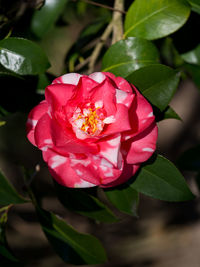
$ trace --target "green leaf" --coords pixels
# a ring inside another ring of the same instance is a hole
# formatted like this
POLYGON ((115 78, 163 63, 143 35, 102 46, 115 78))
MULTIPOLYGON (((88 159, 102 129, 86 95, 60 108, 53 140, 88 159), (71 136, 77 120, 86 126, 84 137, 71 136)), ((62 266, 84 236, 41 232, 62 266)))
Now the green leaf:
POLYGON ((50 84, 50 82, 48 78, 45 73, 43 74, 39 74, 38 77, 37 89, 37 93, 42 94, 46 93, 45 92, 45 88, 50 84))
POLYGON ((134 37, 132 37, 125 40, 121 40, 110 47, 103 57, 102 67, 103 71, 107 71, 111 72, 117 76, 126 77, 131 73, 136 70, 147 65, 154 64, 158 63, 159 59, 159 55, 156 47, 149 41, 134 37))
POLYGON ((168 106, 164 113, 164 118, 162 119, 173 119, 182 120, 178 114, 169 106, 168 106))
POLYGON ((18 260, 13 254, 10 248, 9 247, 6 236, 6 227, 8 216, 7 216, 10 206, 8 206, 6 207, 0 208, 0 261, 2 265, 1 266, 23 266, 23 264, 19 265, 18 265, 19 261, 18 260))
POLYGON ((39 208, 37 208, 37 213, 43 230, 46 236, 53 247, 58 254, 65 262, 73 264, 95 264, 104 263, 106 260, 106 255, 104 250, 102 246, 98 240, 93 236, 87 234, 83 234, 78 232, 64 221, 56 216, 52 213, 46 211, 39 208))
POLYGON ((138 217, 137 213, 137 209, 139 201, 139 196, 138 192, 129 185, 129 183, 124 184, 124 185, 116 187, 112 189, 104 189, 104 191, 107 197, 114 206, 121 211, 130 215, 132 215, 136 217, 138 217))
POLYGON ((154 160, 151 159, 150 163, 142 167, 137 177, 135 182, 131 185, 135 190, 148 196, 162 200, 169 201, 183 201, 192 200, 194 197, 187 185, 184 178, 174 164, 162 156, 158 155, 154 160))
POLYGON ((22 38, 18 38, 12 37, 13 38, 8 38, 0 41, 0 64, 7 69, 14 72, 15 73, 21 75, 34 75, 39 74, 45 72, 46 69, 50 67, 50 65, 46 56, 42 49, 38 45, 31 41, 22 38))
POLYGON ((184 60, 186 62, 191 64, 200 65, 200 46, 199 44, 196 48, 188 52, 181 55, 181 56, 184 60))
POLYGON ((127 77, 127 80, 135 85, 148 100, 162 111, 167 107, 173 96, 176 91, 179 81, 179 74, 171 68, 164 65, 158 64, 147 66, 135 71, 127 77))
POLYGON ((184 170, 195 171, 200 171, 200 145, 193 147, 184 152, 180 157, 177 162, 178 167, 184 170))
POLYGON ((8 181, 2 174, 0 171, 0 205, 18 204, 22 204, 28 202, 24 198, 19 195, 13 187, 8 181))
POLYGON ((191 77, 196 85, 197 85, 197 86, 200 90, 200 66, 191 64, 186 64, 185 63, 184 68, 191 76, 191 77))
POLYGON ((46 0, 44 5, 40 10, 36 10, 32 18, 30 27, 32 32, 39 38, 42 38, 53 26, 59 17, 62 13, 68 1, 69 0, 46 0))
POLYGON ((55 183, 56 188, 58 197, 61 202, 66 208, 85 216, 102 222, 115 222, 118 220, 117 219, 110 209, 95 197, 83 191, 83 189, 79 189, 69 188, 62 186, 57 183, 55 183))
POLYGON ((128 37, 132 36, 141 37, 145 39, 152 40, 160 38, 168 35, 174 32, 180 28, 187 20, 189 16, 190 12, 190 6, 186 1, 182 0, 172 0, 174 1, 166 0, 135 0, 128 10, 125 20, 125 32, 124 36, 128 37))
POLYGON ((164 61, 166 64, 166 65, 178 67, 183 65, 184 64, 184 60, 181 57, 181 56, 175 47, 173 43, 173 39, 169 37, 168 37, 163 40, 160 50, 161 56, 161 57, 164 61))
POLYGON ((198 0, 187 0, 190 4, 192 8, 193 11, 199 14, 200 14, 200 1, 198 0))

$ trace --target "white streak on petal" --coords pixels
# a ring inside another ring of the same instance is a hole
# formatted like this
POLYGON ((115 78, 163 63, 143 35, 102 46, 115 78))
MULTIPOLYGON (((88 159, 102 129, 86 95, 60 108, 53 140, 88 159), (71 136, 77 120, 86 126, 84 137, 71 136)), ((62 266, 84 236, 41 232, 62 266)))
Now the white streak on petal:
POLYGON ((117 104, 122 103, 123 105, 125 98, 126 100, 126 98, 128 94, 124 91, 117 89, 116 90, 116 103, 119 103, 117 104))
POLYGON ((118 145, 120 140, 121 136, 118 136, 114 138, 107 141, 108 144, 112 146, 114 146, 118 145))
POLYGON ((104 173, 104 176, 107 177, 112 177, 113 176, 113 172, 111 168, 110 171, 108 173, 104 173))
POLYGON ((47 146, 43 146, 45 147, 41 147, 40 149, 45 152, 47 151, 49 147, 47 146))
POLYGON ((106 76, 101 72, 96 72, 89 75, 89 77, 95 81, 99 83, 103 82, 105 80, 106 76))
POLYGON ((82 75, 81 75, 77 73, 70 73, 66 74, 62 76, 61 77, 62 82, 68 84, 77 85, 79 81, 79 80, 82 75))
POLYGON ((76 171, 77 175, 82 176, 83 174, 80 170, 76 169, 76 171))
POLYGON ((102 108, 103 107, 103 103, 100 99, 99 101, 95 102, 95 108, 102 108))
POLYGON ((58 155, 54 156, 51 158, 51 159, 53 163, 49 166, 54 169, 55 168, 65 163, 66 162, 66 158, 62 156, 58 155))
POLYGON ((72 159, 71 162, 71 167, 73 167, 77 165, 78 164, 80 164, 84 166, 85 167, 86 167, 92 162, 88 159, 84 159, 80 160, 76 159, 72 159))
POLYGON ((31 124, 34 128, 35 127, 38 121, 39 120, 35 120, 28 118, 27 123, 31 124))
POLYGON ((149 152, 154 152, 154 149, 146 147, 147 148, 143 148, 142 151, 149 152))
POLYGON ((113 149, 108 149, 104 151, 100 151, 102 152, 100 154, 107 159, 112 163, 115 165, 117 165, 118 151, 118 149, 115 149, 111 148, 113 149))
POLYGON ((81 130, 77 128, 73 130, 75 130, 76 137, 79 139, 83 140, 89 137, 88 136, 87 134, 86 134, 81 130))
POLYGON ((111 116, 110 116, 104 119, 103 122, 106 124, 110 124, 116 121, 115 120, 115 119, 113 115, 111 116))
POLYGON ((147 117, 148 117, 148 118, 153 116, 153 112, 150 112, 147 117))
POLYGON ((127 140, 131 138, 131 137, 133 137, 128 135, 124 137, 124 140, 127 140))
POLYGON ((101 165, 111 168, 114 166, 109 162, 103 158, 101 161, 101 165))
POLYGON ((92 187, 96 186, 96 185, 89 182, 85 181, 81 179, 82 180, 78 183, 75 183, 74 186, 76 188, 85 188, 92 187))
POLYGON ((47 113, 48 114, 51 119, 52 117, 52 113, 51 115, 52 110, 51 107, 49 107, 47 113))
POLYGON ((44 142, 46 144, 52 144, 52 140, 50 139, 45 139, 44 142))
POLYGON ((103 171, 107 171, 108 168, 105 166, 100 166, 100 167, 103 171))

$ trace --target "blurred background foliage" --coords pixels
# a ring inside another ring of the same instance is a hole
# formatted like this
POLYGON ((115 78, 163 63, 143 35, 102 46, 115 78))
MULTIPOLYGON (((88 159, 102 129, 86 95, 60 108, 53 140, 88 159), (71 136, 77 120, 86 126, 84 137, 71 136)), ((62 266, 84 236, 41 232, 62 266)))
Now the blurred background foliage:
MULTIPOLYGON (((181 174, 174 165, 160 156, 151 159, 142 169, 135 183, 135 177, 130 183, 116 189, 104 191, 96 188, 83 190, 63 188, 52 181, 37 149, 31 146, 26 139, 25 124, 28 112, 44 98, 44 89, 56 77, 68 72, 79 72, 87 74, 91 71, 107 70, 124 77, 137 86, 144 95, 153 105, 160 131, 158 146, 158 152, 174 161, 186 178, 195 196, 199 195, 200 173, 199 121, 200 55, 200 38, 198 31, 200 24, 200 2, 196 0, 175 0, 178 8, 169 10, 176 17, 180 18, 173 30, 166 29, 165 33, 156 32, 154 26, 159 28, 159 18, 149 23, 152 29, 147 37, 142 29, 130 34, 129 28, 138 23, 134 21, 135 4, 143 5, 141 11, 145 10, 145 1, 126 0, 121 18, 125 23, 125 35, 120 42, 113 42, 112 30, 102 39, 113 18, 115 1, 47 0, 0 0, 0 82, 1 86, 0 109, 0 168, 5 175, 0 174, 0 266, 66 266, 66 262, 73 264, 90 264, 103 263, 99 266, 152 266, 156 267, 175 266, 199 266, 200 260, 198 251, 200 234, 198 199, 192 200, 193 196, 184 181, 181 174), (184 203, 173 204, 152 199, 148 196, 169 201, 191 200, 184 203), (145 184, 147 171, 152 173, 147 178, 159 190, 155 190, 145 184), (103 247, 93 234, 101 240, 108 253, 109 262, 104 264, 106 257, 103 247), (92 66, 91 56, 96 48, 101 43, 100 47, 92 66), (173 178, 178 180, 178 194, 175 188, 173 178), (41 230, 40 225, 53 248, 50 247, 41 230), (160 174, 159 168, 166 172, 166 177, 160 174), (55 256, 54 249, 65 263, 55 256), (118 69, 114 65, 127 63, 118 69), (155 183, 155 175, 162 178, 155 183), (165 177, 168 183, 165 188, 165 177), (186 241, 190 245, 182 245, 186 241), (59 214, 64 220, 54 214, 59 214), (139 199, 141 203, 138 211, 139 199), (144 63, 146 59, 150 64, 144 63), (81 233, 86 231, 89 235, 81 233)), ((157 1, 151 0, 150 11, 157 1)), ((161 0, 161 5, 168 1, 161 0)))

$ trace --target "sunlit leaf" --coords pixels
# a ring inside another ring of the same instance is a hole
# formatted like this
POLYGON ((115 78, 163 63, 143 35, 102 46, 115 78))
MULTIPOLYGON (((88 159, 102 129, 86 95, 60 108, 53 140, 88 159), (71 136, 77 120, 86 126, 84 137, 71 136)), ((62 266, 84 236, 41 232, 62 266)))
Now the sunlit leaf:
POLYGON ((154 64, 158 63, 159 57, 158 52, 155 46, 149 41, 139 38, 133 37, 125 40, 121 40, 110 47, 105 54, 103 58, 102 67, 103 71, 111 72, 117 76, 126 77, 131 73, 136 70, 147 65, 154 64))
POLYGON ((31 41, 26 39, 13 37, 12 38, 8 38, 0 41, 0 64, 7 69, 14 72, 14 73, 22 75, 34 75, 39 74, 45 72, 46 69, 50 67, 50 65, 46 56, 43 50, 38 45, 31 41))
POLYGON ((167 0, 135 0, 128 10, 125 21, 125 37, 135 36, 144 38, 150 40, 157 39, 168 35, 174 32, 180 28, 187 20, 189 16, 190 12, 190 7, 186 0, 175 0, 171 1, 167 0))

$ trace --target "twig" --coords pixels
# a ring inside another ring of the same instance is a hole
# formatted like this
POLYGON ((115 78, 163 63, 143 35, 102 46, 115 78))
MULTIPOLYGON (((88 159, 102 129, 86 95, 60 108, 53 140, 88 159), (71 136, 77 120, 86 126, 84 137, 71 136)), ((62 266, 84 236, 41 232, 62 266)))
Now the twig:
POLYGON ((122 12, 120 13, 115 11, 113 14, 113 31, 112 44, 113 44, 118 41, 122 39, 123 37, 123 26, 122 15, 124 7, 124 0, 115 0, 114 7, 115 10, 121 10, 122 12))
POLYGON ((83 67, 89 63, 91 57, 87 57, 89 58, 84 59, 84 61, 75 66, 74 71, 78 71, 83 67))
POLYGON ((94 67, 97 59, 104 44, 107 39, 111 33, 113 28, 113 21, 111 21, 106 28, 101 37, 99 43, 97 43, 97 44, 91 55, 89 65, 88 73, 92 73, 94 71, 94 67))
MULTIPOLYGON (((124 14, 125 14, 127 13, 123 10, 117 8, 113 8, 107 5, 102 4, 89 0, 80 0, 89 4, 90 4, 104 8, 117 12, 124 14)), ((78 0, 73 0, 75 2, 78 0)))

